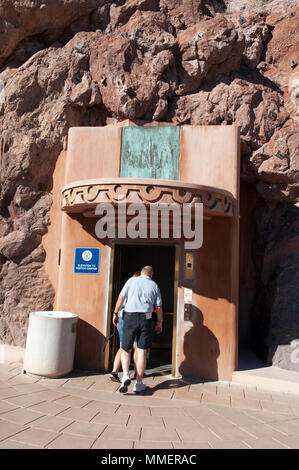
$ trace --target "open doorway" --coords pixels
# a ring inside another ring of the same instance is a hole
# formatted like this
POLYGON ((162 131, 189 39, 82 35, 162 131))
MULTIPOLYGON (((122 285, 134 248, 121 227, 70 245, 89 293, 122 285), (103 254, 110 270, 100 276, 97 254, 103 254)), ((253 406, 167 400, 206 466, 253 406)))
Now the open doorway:
MULTIPOLYGON (((173 245, 163 245, 153 244, 149 245, 148 244, 116 244, 114 248, 113 276, 111 290, 111 307, 114 308, 118 295, 124 284, 134 273, 141 270, 144 265, 151 265, 154 270, 154 275, 153 279, 158 285, 161 291, 163 306, 163 332, 158 335, 153 331, 152 345, 147 366, 147 371, 166 374, 173 373, 174 369, 173 358, 176 322, 176 302, 175 295, 176 291, 175 284, 177 282, 175 274, 176 258, 176 247, 173 245)), ((109 368, 111 369, 112 363, 119 345, 118 336, 116 335, 109 348, 109 368)), ((110 318, 110 328, 112 331, 113 326, 110 318)))

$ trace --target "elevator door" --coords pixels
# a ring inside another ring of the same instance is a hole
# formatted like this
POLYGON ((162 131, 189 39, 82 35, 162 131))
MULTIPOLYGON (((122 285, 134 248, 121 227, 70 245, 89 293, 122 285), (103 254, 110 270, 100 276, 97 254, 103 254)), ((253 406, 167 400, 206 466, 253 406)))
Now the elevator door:
MULTIPOLYGON (((158 285, 161 291, 163 306, 163 332, 159 335, 153 332, 152 346, 147 365, 147 371, 154 373, 170 373, 172 369, 172 357, 173 335, 175 313, 174 296, 175 270, 175 246, 165 245, 150 245, 140 244, 136 245, 126 244, 115 246, 112 303, 114 309, 116 301, 121 289, 127 280, 136 272, 141 270, 143 266, 149 265, 153 267, 154 271, 153 279, 158 285)), ((115 354, 119 346, 117 339, 111 346, 110 365, 112 362, 115 354)))

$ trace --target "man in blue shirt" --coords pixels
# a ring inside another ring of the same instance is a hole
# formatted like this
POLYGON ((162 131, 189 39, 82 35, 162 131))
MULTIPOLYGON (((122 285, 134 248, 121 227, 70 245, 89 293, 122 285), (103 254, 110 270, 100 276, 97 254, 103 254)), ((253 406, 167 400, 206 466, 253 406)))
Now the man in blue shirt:
POLYGON ((122 362, 123 376, 119 392, 126 393, 131 382, 129 371, 131 352, 135 336, 137 336, 137 376, 133 391, 138 393, 144 391, 146 387, 142 380, 146 364, 146 350, 151 347, 151 321, 154 305, 156 306, 157 316, 158 320, 155 327, 156 333, 161 333, 163 320, 162 301, 161 294, 158 285, 152 280, 153 274, 153 268, 150 266, 145 266, 142 270, 140 276, 128 280, 121 291, 114 310, 113 319, 114 326, 118 323, 118 312, 125 301, 125 305, 122 345, 122 354, 121 358, 122 362))

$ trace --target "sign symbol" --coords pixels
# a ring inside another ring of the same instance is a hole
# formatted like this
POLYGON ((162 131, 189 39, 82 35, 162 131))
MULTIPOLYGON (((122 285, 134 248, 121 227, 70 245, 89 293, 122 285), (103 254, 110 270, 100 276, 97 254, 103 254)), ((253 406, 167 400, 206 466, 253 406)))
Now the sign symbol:
POLYGON ((92 259, 92 255, 91 251, 87 250, 85 250, 82 254, 82 259, 87 262, 91 260, 92 259))

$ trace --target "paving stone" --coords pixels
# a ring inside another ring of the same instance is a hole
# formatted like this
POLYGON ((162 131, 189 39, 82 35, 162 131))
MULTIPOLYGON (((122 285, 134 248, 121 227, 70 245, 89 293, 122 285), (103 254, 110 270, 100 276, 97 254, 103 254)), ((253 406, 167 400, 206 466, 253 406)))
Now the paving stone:
POLYGON ((107 441, 118 439, 123 440, 121 439, 128 440, 139 440, 141 427, 131 427, 111 424, 107 426, 103 433, 100 437, 100 439, 109 440, 107 441))
POLYGON ((124 406, 122 405, 117 409, 116 414, 127 414, 135 416, 150 416, 150 411, 149 407, 139 406, 124 406))
POLYGON ((13 385, 14 387, 18 387, 26 391, 28 386, 28 390, 31 390, 33 384, 33 386, 37 389, 35 390, 40 390, 42 388, 38 383, 39 381, 40 380, 34 377, 29 377, 28 375, 24 374, 18 374, 8 380, 9 385, 13 385))
POLYGON ((134 444, 133 440, 117 440, 112 441, 104 439, 97 439, 94 443, 92 447, 92 449, 105 449, 109 450, 110 449, 133 449, 134 444))
POLYGON ((7 387, 0 390, 0 400, 6 400, 9 398, 15 397, 18 396, 23 395, 23 394, 15 389, 16 388, 11 387, 7 387))
POLYGON ((142 426, 141 438, 139 439, 142 441, 152 441, 154 442, 159 441, 163 442, 164 441, 178 441, 180 440, 178 435, 174 429, 166 429, 165 427, 159 426, 160 427, 154 426, 142 426))
MULTIPOLYGON (((220 387, 224 389, 234 388, 230 382, 226 381, 217 381, 217 388, 220 387)), ((243 388, 243 386, 239 387, 234 387, 237 389, 243 388)))
POLYGON ((99 412, 112 413, 112 414, 116 412, 120 405, 112 403, 108 403, 103 401, 99 401, 93 400, 87 404, 84 408, 94 410, 99 412))
POLYGON ((204 427, 208 427, 212 426, 217 428, 220 427, 225 426, 230 424, 228 420, 225 417, 217 415, 209 415, 211 416, 206 416, 203 418, 199 418, 194 417, 197 423, 204 427))
POLYGON ((201 403, 204 404, 216 404, 230 406, 230 396, 218 396, 211 393, 204 393, 202 396, 201 403))
POLYGON ((199 405, 201 406, 196 406, 189 408, 184 407, 183 410, 186 416, 192 416, 196 418, 201 418, 205 416, 215 416, 216 412, 208 406, 206 405, 199 405))
POLYGON ((259 400, 249 399, 243 398, 245 399, 240 399, 233 397, 231 399, 231 407, 234 408, 248 409, 259 410, 261 409, 261 404, 259 400))
POLYGON ((180 416, 185 415, 184 408, 185 407, 180 408, 174 407, 171 408, 166 406, 164 407, 156 407, 152 406, 154 407, 150 407, 150 412, 152 416, 163 416, 161 417, 168 416, 174 416, 172 415, 180 416))
POLYGON ((272 397, 270 392, 261 391, 257 390, 258 391, 249 390, 245 390, 245 398, 247 399, 262 400, 266 400, 272 402, 272 397))
POLYGON ((75 421, 66 428, 64 430, 65 433, 70 434, 85 436, 88 436, 98 438, 102 433, 106 427, 108 425, 104 424, 95 423, 77 422, 75 421))
MULTIPOLYGON (((89 422, 94 423, 112 424, 127 425, 130 415, 121 414, 117 415, 118 414, 104 413, 100 412, 89 422)), ((146 418, 148 417, 143 417, 146 418)))
POLYGON ((210 442, 211 447, 214 449, 249 449, 249 448, 245 443, 238 440, 216 440, 218 441, 214 441, 210 442))
POLYGON ((25 407, 29 407, 45 401, 46 400, 42 398, 37 395, 33 394, 29 394, 27 395, 23 395, 15 397, 7 398, 7 400, 6 401, 16 406, 25 407))
POLYGON ((280 403, 269 402, 267 401, 261 400, 261 405, 262 409, 266 411, 277 412, 281 414, 287 414, 292 415, 293 413, 288 404, 280 403))
POLYGON ((233 425, 229 425, 223 424, 222 426, 216 425, 209 425, 208 428, 210 430, 217 436, 221 439, 226 440, 239 440, 244 439, 249 436, 250 437, 252 437, 252 435, 237 426, 233 425))
POLYGON ((44 387, 39 385, 39 384, 34 383, 30 383, 28 384, 18 384, 14 385, 15 390, 17 391, 19 395, 22 395, 31 393, 44 392, 45 390, 45 388, 44 387))
POLYGON ((9 388, 7 382, 2 380, 0 380, 0 391, 4 389, 5 389, 9 388))
POLYGON ((67 378, 54 378, 50 379, 46 378, 48 379, 41 379, 39 383, 44 386, 47 387, 53 388, 60 387, 69 381, 69 379, 67 378))
POLYGON ((74 422, 73 420, 64 418, 61 418, 53 416, 44 416, 31 423, 30 427, 51 431, 59 433, 60 432, 69 425, 74 422))
POLYGON ((273 402, 278 403, 291 403, 295 405, 297 404, 299 407, 299 397, 298 395, 294 395, 289 393, 285 393, 271 392, 271 394, 273 402))
POLYGON ((56 391, 58 390, 45 390, 43 391, 42 391, 34 393, 34 395, 38 396, 38 397, 50 402, 55 401, 61 398, 68 396, 69 395, 62 390, 56 391))
POLYGON ((171 442, 157 442, 149 441, 145 442, 141 441, 134 441, 134 449, 173 449, 173 446, 171 442))
POLYGON ((260 424, 257 418, 251 416, 242 412, 240 412, 235 409, 229 409, 227 414, 225 415, 224 415, 227 421, 237 426, 245 428, 250 425, 258 425, 260 424))
POLYGON ((174 415, 164 417, 163 420, 165 424, 166 428, 175 428, 178 424, 178 422, 180 426, 188 426, 188 425, 192 426, 198 423, 197 422, 192 416, 181 416, 178 421, 177 415, 176 417, 174 413, 174 415))
MULTIPOLYGON (((75 388, 79 388, 88 390, 88 389, 96 384, 97 383, 93 380, 84 379, 80 378, 72 378, 66 383, 69 385, 75 388)), ((62 390, 64 387, 64 385, 62 385, 62 390)))
POLYGON ((182 389, 175 391, 174 395, 173 396, 173 400, 180 400, 182 399, 188 401, 194 401, 198 403, 199 404, 201 403, 202 393, 202 392, 195 391, 189 390, 191 391, 181 390, 182 389))
POLYGON ((210 444, 209 443, 204 441, 196 442, 191 442, 185 441, 183 442, 174 442, 172 443, 175 449, 210 449, 212 448, 210 444))
POLYGON ((7 363, 3 363, 5 362, 1 363, 0 364, 0 370, 1 374, 6 372, 10 370, 12 368, 11 364, 7 363))
POLYGON ((28 407, 31 410, 36 411, 42 413, 46 415, 52 415, 54 416, 70 408, 70 406, 66 405, 59 404, 55 402, 47 402, 47 401, 28 407))
POLYGON ((175 392, 175 390, 159 389, 154 391, 152 390, 148 387, 148 388, 144 393, 145 396, 162 397, 160 398, 170 399, 174 396, 175 392))
POLYGON ((233 389, 225 387, 226 388, 218 387, 217 385, 217 396, 229 396, 242 399, 244 398, 244 390, 242 389, 233 389))
MULTIPOLYGON (((117 383, 110 381, 106 384, 94 382, 93 384, 85 388, 91 391, 95 391, 100 390, 98 391, 104 390, 108 390, 112 392, 116 392, 119 388, 120 387, 120 383, 117 383)), ((82 387, 83 389, 83 386, 82 387)))
POLYGON ((206 381, 208 382, 203 382, 203 386, 205 391, 208 393, 217 393, 217 388, 218 382, 216 381, 206 381))
POLYGON ((295 420, 291 420, 276 422, 269 423, 268 426, 270 429, 278 431, 287 435, 298 436, 298 440, 299 438, 299 420, 297 419, 293 419, 295 420))
POLYGON ((242 441, 247 444, 253 449, 284 449, 287 447, 281 443, 277 442, 277 441, 270 438, 259 439, 251 438, 245 438, 247 439, 242 441))
POLYGON ((25 425, 30 423, 32 422, 43 415, 40 413, 26 409, 18 408, 18 409, 1 414, 1 418, 21 425, 25 425))
POLYGON ((19 407, 17 406, 12 404, 5 401, 0 401, 0 414, 17 409, 19 407))
POLYGON ((80 408, 83 407, 88 404, 91 400, 85 399, 75 396, 74 396, 69 395, 65 396, 54 401, 56 403, 64 405, 68 405, 70 407, 76 407, 80 408))
POLYGON ((84 422, 88 422, 92 420, 98 413, 97 411, 84 408, 73 407, 66 410, 61 413, 59 413, 58 417, 63 418, 63 417, 75 420, 83 421, 84 422))
POLYGON ((273 440, 277 440, 281 445, 282 444, 286 446, 290 449, 299 449, 299 440, 298 436, 288 436, 282 435, 277 439, 276 438, 273 440))
POLYGON ((130 426, 152 426, 163 427, 164 423, 162 417, 156 416, 136 416, 130 415, 128 419, 127 425, 130 426))
POLYGON ((0 442, 0 449, 39 449, 43 447, 41 446, 35 446, 19 442, 8 439, 7 440, 0 442))
POLYGON ((14 440, 20 442, 27 444, 34 445, 36 445, 44 447, 48 444, 60 434, 54 432, 33 428, 28 428, 22 432, 17 434, 14 436, 14 440))
POLYGON ((10 378, 8 382, 9 382, 10 385, 20 385, 37 384, 39 381, 39 379, 25 374, 14 374, 14 376, 10 378))
POLYGON ((252 425, 248 425, 242 428, 245 430, 254 437, 258 439, 263 438, 279 438, 283 433, 273 428, 266 424, 261 423, 261 424, 252 425))
POLYGON ((280 414, 271 412, 263 411, 256 411, 252 410, 254 411, 250 411, 250 416, 251 416, 257 419, 261 422, 266 423, 276 422, 288 420, 289 416, 285 414, 280 414))
POLYGON ((77 436, 74 440, 74 435, 64 433, 58 437, 47 446, 46 447, 50 449, 90 449, 93 444, 96 438, 92 437, 87 437, 77 436))
POLYGON ((199 425, 199 424, 195 426, 181 426, 178 424, 176 428, 176 430, 182 442, 183 441, 191 441, 189 442, 196 441, 194 442, 214 440, 218 437, 210 430, 199 425))
POLYGON ((0 441, 1 441, 14 435, 20 432, 24 431, 25 427, 21 425, 13 423, 0 419, 0 441))

